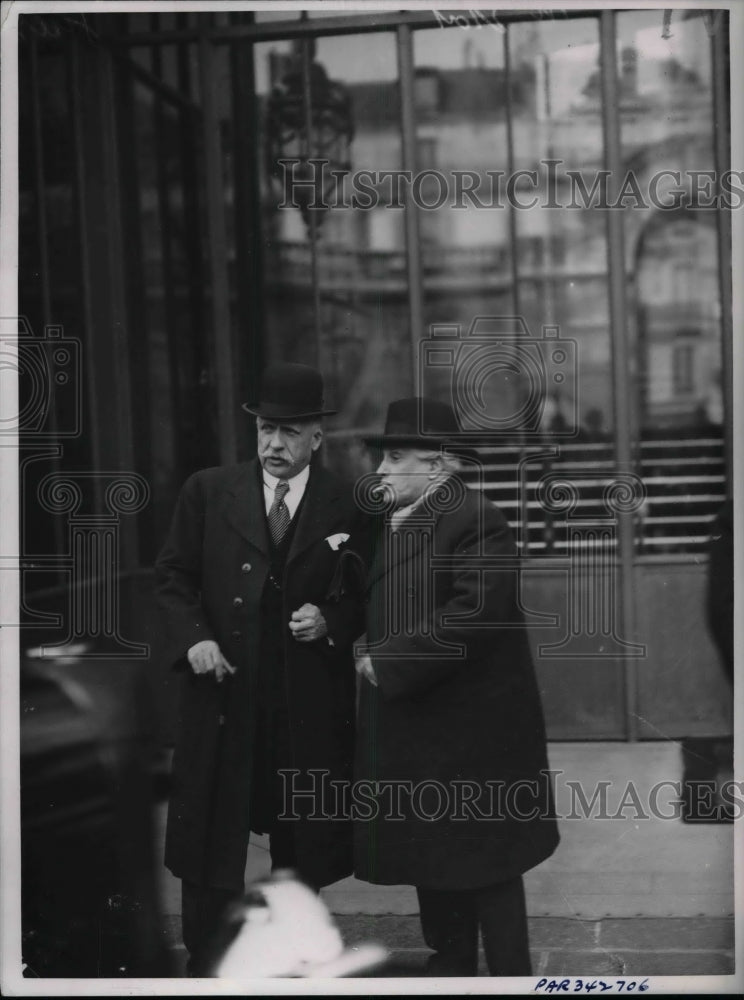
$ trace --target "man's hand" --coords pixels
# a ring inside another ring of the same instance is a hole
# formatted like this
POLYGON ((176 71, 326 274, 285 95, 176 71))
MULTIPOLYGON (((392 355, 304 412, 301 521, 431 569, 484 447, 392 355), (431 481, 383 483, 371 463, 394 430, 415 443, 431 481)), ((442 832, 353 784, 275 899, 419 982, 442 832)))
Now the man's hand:
POLYGON ((236 668, 229 664, 223 656, 217 643, 213 640, 203 640, 190 647, 187 653, 187 657, 194 673, 199 674, 214 673, 217 683, 221 682, 227 674, 236 674, 236 668))
POLYGON ((361 676, 366 678, 374 687, 379 686, 371 659, 369 655, 355 657, 355 668, 357 673, 361 676))
POLYGON ((314 641, 327 635, 327 624, 319 608, 307 603, 292 613, 289 627, 297 641, 304 642, 314 641))

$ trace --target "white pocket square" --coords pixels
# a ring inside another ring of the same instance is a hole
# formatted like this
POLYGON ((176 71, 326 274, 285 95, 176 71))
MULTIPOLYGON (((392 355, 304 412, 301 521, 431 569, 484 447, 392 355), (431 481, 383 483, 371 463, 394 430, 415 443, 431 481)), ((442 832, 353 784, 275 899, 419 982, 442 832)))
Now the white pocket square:
POLYGON ((333 551, 336 551, 342 543, 345 543, 351 537, 346 533, 339 533, 329 536, 325 539, 333 551))

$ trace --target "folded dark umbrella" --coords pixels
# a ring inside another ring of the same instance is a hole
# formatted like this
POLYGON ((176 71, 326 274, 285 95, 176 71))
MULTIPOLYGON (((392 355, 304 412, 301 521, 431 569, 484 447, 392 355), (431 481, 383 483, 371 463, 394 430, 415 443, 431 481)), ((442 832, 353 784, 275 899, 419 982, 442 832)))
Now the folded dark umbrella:
POLYGON ((344 596, 360 597, 364 592, 365 586, 366 570, 363 560, 354 550, 346 549, 341 551, 339 559, 326 596, 327 601, 337 602, 344 596))

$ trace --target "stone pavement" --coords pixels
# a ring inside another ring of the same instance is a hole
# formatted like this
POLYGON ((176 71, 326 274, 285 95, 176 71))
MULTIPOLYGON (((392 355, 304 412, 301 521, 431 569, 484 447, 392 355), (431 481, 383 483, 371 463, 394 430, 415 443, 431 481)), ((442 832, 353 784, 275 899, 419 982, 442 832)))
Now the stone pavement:
MULTIPOLYGON (((640 977, 658 975, 724 975, 733 973, 733 918, 635 918, 592 920, 546 917, 536 917, 529 920, 533 972, 536 977, 561 977, 568 974, 589 977, 640 977)), ((423 943, 417 916, 399 916, 340 915, 335 919, 348 946, 373 941, 383 943, 390 951, 390 962, 383 972, 387 976, 421 976, 426 958, 430 953, 423 943)), ((488 975, 482 953, 480 975, 488 975)))
MULTIPOLYGON (((678 818, 660 818, 674 813, 675 786, 682 774, 680 746, 672 741, 648 743, 554 743, 549 746, 550 766, 555 772, 556 799, 562 840, 554 856, 525 876, 534 972, 537 976, 581 975, 585 976, 730 975, 734 969, 733 825, 684 823, 678 818), (598 794, 594 807, 582 810, 577 787, 588 804, 598 794)), ((421 937, 414 889, 406 886, 373 886, 348 878, 323 891, 323 897, 336 918, 348 945, 377 940, 388 947, 392 957, 381 976, 418 976, 428 953, 421 937)), ((169 939, 178 946, 179 883, 164 871, 163 896, 169 939)), ((267 838, 257 837, 250 845, 246 876, 248 881, 269 871, 267 838)))
MULTIPOLYGON (((547 917, 529 918, 532 964, 534 977, 560 978, 564 976, 642 978, 648 976, 721 976, 734 974, 734 918, 628 918, 596 920, 547 917)), ((384 945, 389 953, 389 961, 376 975, 387 977, 421 977, 429 951, 424 944, 417 915, 396 915, 342 914, 334 917, 348 947, 374 942, 384 945)), ((169 922, 169 935, 179 971, 183 971, 186 956, 178 937, 178 920, 169 922)), ((479 975, 489 975, 481 950, 479 975)))

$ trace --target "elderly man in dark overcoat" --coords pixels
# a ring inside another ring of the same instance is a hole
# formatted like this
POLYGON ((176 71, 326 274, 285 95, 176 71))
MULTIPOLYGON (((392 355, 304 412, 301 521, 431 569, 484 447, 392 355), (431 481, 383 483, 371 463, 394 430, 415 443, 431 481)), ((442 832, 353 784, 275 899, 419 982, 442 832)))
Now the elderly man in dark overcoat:
POLYGON ((228 903, 242 894, 249 832, 269 833, 272 867, 291 867, 315 889, 349 875, 352 867, 351 823, 324 806, 324 780, 350 781, 353 755, 355 677, 351 641, 360 633, 359 604, 334 587, 339 560, 358 517, 350 488, 316 462, 322 436, 321 418, 326 414, 321 373, 304 365, 276 364, 264 372, 260 402, 243 407, 257 418, 257 458, 239 465, 206 469, 191 476, 181 491, 168 537, 157 561, 158 597, 163 617, 166 659, 181 671, 180 700, 166 840, 166 864, 182 881, 183 934, 192 972, 198 972, 210 939, 228 903))
POLYGON ((417 888, 424 939, 434 952, 427 965, 431 975, 477 975, 479 930, 490 975, 530 975, 530 960, 522 874, 552 854, 558 842, 541 703, 519 599, 519 566, 511 531, 502 513, 477 489, 465 487, 460 460, 445 444, 456 442, 458 426, 450 406, 427 399, 413 398, 390 403, 384 435, 368 442, 384 449, 375 491, 385 507, 367 580, 367 655, 360 655, 356 666, 362 676, 356 759, 355 871, 358 877, 376 884, 411 884, 417 888))

